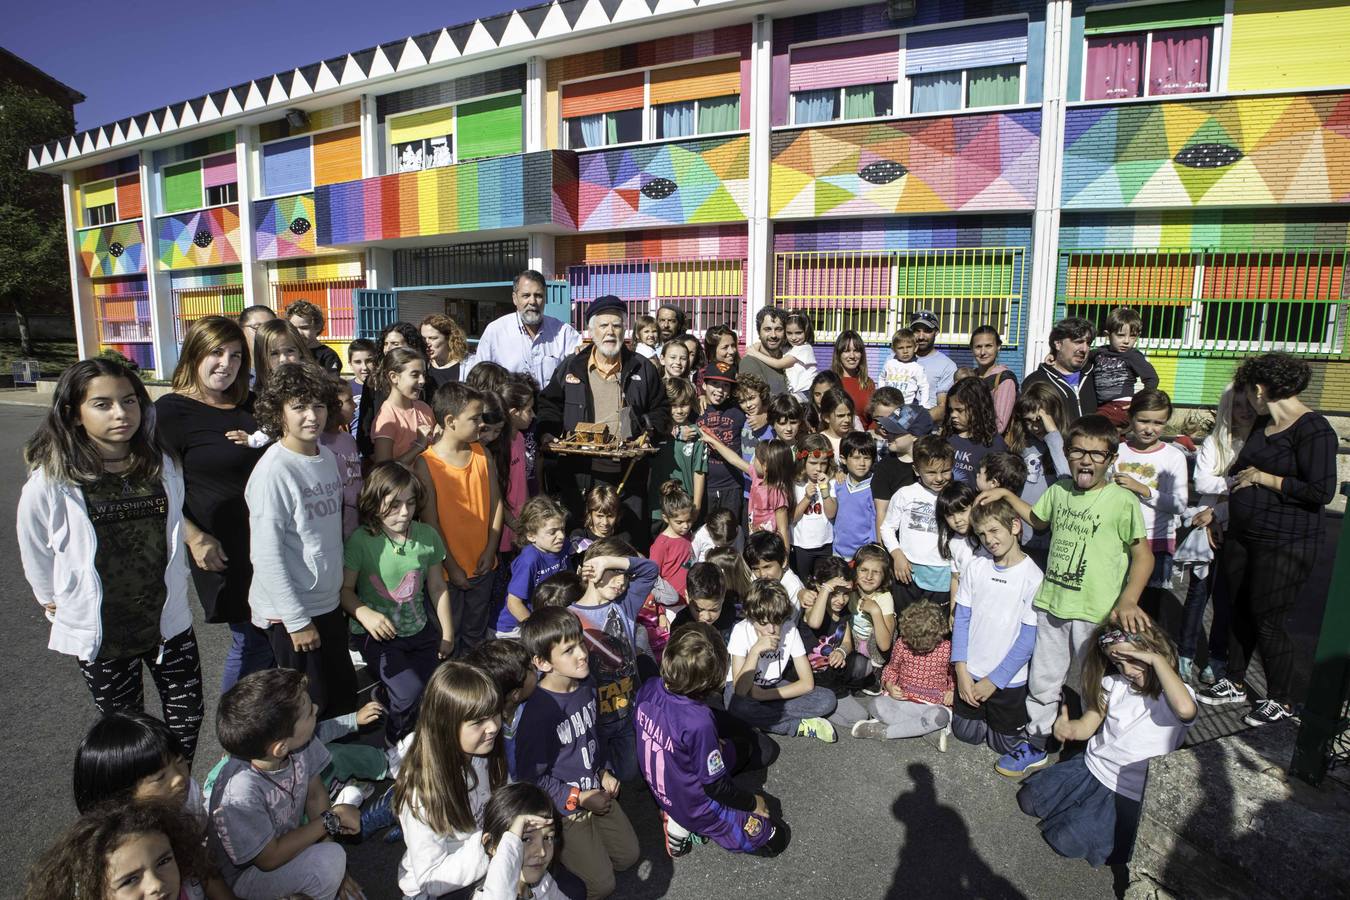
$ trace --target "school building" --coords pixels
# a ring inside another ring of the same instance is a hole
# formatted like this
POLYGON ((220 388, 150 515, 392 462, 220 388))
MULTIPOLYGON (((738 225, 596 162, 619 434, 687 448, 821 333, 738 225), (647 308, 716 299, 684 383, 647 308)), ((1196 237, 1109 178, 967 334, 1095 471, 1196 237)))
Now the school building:
POLYGON ((1312 360, 1316 379, 1305 399, 1324 411, 1350 412, 1347 251, 1350 240, 1350 0, 1202 0, 1098 3, 1085 0, 899 0, 855 6, 809 0, 559 0, 314 62, 31 148, 29 167, 63 177, 80 352, 113 347, 162 376, 171 371, 186 324, 203 315, 309 299, 328 312, 326 339, 337 349, 394 321, 447 310, 473 335, 509 308, 509 279, 527 266, 549 275, 550 313, 568 318, 591 298, 613 292, 638 313, 670 301, 688 310, 695 330, 727 321, 742 334, 765 304, 810 310, 824 361, 840 329, 857 328, 884 359, 892 332, 920 307, 939 313, 941 345, 961 364, 971 328, 989 322, 1005 335, 1002 360, 1020 375, 1044 357, 1050 323, 1068 313, 1100 320, 1111 305, 1130 304, 1145 314, 1145 348, 1178 403, 1213 403, 1240 356, 1279 347, 1312 360))

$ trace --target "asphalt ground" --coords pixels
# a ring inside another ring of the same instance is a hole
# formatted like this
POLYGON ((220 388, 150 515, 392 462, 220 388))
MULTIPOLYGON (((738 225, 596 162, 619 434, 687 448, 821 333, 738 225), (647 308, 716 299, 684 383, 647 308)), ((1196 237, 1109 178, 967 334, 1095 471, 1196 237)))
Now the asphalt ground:
MULTIPOLYGON (((780 738, 781 757, 768 771, 742 776, 745 785, 766 793, 792 829, 792 845, 774 860, 734 855, 709 844, 676 861, 666 856, 655 804, 640 783, 626 785, 620 799, 639 835, 643 856, 636 868, 618 876, 617 898, 699 898, 736 895, 870 898, 912 896, 999 898, 1111 897, 1120 874, 1057 856, 1042 840, 1035 822, 1016 808, 1016 784, 995 773, 993 752, 952 741, 944 754, 922 739, 882 742, 854 740, 844 734, 834 746, 809 738, 780 738)), ((76 815, 71 795, 71 769, 75 748, 97 714, 73 659, 46 650, 48 627, 23 578, 10 513, 0 520, 0 580, 10 601, 0 662, 0 743, 0 896, 18 896, 26 868, 76 815)), ((39 407, 0 403, 0 507, 14 511, 25 476, 20 450, 45 411, 39 407)), ((228 632, 223 626, 204 624, 194 601, 207 695, 207 714, 193 775, 201 780, 221 754, 212 725, 228 632)), ((399 897, 395 871, 403 846, 374 839, 348 848, 350 870, 373 900, 399 897)), ((1308 588, 1309 602, 1292 623, 1304 656, 1298 677, 1306 684, 1307 660, 1321 616, 1332 543, 1308 588)), ((1192 730, 1195 741, 1235 730, 1240 711, 1202 708, 1202 721, 1192 730)), ((157 713, 159 700, 146 677, 147 710, 157 713)))

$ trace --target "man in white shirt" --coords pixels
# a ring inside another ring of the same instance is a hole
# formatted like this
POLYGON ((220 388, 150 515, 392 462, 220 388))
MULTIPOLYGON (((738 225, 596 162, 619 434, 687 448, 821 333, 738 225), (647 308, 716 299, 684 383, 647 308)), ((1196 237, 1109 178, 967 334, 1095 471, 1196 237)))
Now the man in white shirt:
POLYGON ((929 383, 929 398, 934 405, 928 408, 934 420, 941 422, 945 415, 946 397, 953 384, 957 366, 947 355, 936 349, 935 343, 939 320, 932 310, 919 310, 911 317, 910 328, 914 332, 916 348, 915 360, 923 369, 929 383))
POLYGON ((573 352, 580 343, 580 335, 571 325, 543 313, 547 297, 546 278, 535 270, 526 270, 514 278, 512 298, 517 312, 497 318, 484 329, 476 350, 478 362, 494 362, 512 372, 530 374, 541 387, 547 384, 561 361, 573 352))

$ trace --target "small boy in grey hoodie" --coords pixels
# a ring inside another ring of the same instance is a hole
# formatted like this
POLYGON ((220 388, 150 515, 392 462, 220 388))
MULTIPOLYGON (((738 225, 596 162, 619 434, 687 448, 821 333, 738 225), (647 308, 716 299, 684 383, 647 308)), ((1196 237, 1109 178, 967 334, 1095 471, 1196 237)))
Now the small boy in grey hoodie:
POLYGON ((284 364, 272 375, 256 404, 255 415, 263 431, 276 439, 257 463, 246 486, 245 497, 250 512, 250 553, 254 569, 249 596, 253 624, 266 631, 278 666, 304 672, 321 720, 343 715, 357 709, 356 678, 347 647, 347 623, 339 605, 343 573, 342 480, 335 455, 319 443, 330 409, 336 406, 337 382, 314 363, 284 364))

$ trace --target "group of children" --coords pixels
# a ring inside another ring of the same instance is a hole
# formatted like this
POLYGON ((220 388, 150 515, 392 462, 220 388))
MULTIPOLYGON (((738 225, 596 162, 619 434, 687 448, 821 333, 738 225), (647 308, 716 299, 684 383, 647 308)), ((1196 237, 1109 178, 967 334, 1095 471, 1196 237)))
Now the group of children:
POLYGON ((706 839, 731 851, 775 855, 788 846, 789 828, 733 776, 771 763, 778 749, 765 735, 891 739, 929 736, 945 751, 948 737, 993 748, 997 772, 1018 779, 1045 767, 1059 747, 1087 741, 1087 750, 1025 781, 1018 799, 1058 851, 1100 864, 1128 857, 1148 759, 1177 747, 1197 711, 1171 639, 1157 621, 1178 544, 1178 523, 1202 515, 1189 501, 1186 454, 1161 438, 1172 404, 1153 387, 1131 396, 1125 433, 1102 414, 1069 422, 1054 390, 966 374, 937 402, 904 331, 876 386, 857 361, 851 377, 872 391, 861 410, 834 371, 815 371, 810 318, 789 314, 785 357, 746 350, 783 366, 793 389, 772 397, 762 379, 737 375, 738 336, 723 327, 706 336, 708 362, 696 380, 697 339, 652 347, 654 323, 637 321, 635 347, 661 362, 674 425, 651 466, 651 534, 618 535, 619 495, 598 484, 575 512, 535 490, 535 460, 525 447, 538 385, 486 362, 432 389, 413 328, 351 346, 352 384, 324 372, 286 322, 261 324, 254 341, 256 417, 268 445, 248 482, 253 624, 267 633, 277 666, 242 678, 221 697, 215 727, 227 757, 203 792, 189 776, 199 719, 174 711, 170 656, 191 656, 178 669, 201 677, 187 604, 176 461, 159 450, 141 381, 100 361, 81 361, 63 374, 52 412, 27 449, 32 475, 19 511, 26 574, 53 621, 52 647, 78 655, 97 699, 110 681, 124 682, 121 707, 139 711, 142 658, 165 694, 165 723, 139 712, 109 712, 82 745, 76 788, 83 818, 32 872, 30 897, 117 896, 122 879, 176 879, 190 897, 357 896, 341 842, 391 823, 406 845, 396 878, 405 897, 606 897, 641 852, 619 794, 648 789, 661 811, 668 853, 678 857, 706 839), (330 793, 334 756, 317 735, 334 723, 367 726, 380 719, 390 792, 360 811, 361 794, 330 793), (119 636, 116 660, 99 651, 115 634, 81 584, 113 571, 131 579, 141 619, 119 636), (143 565, 129 567, 94 513, 107 506, 110 520, 136 523, 143 565), (374 684, 374 702, 360 706, 354 654, 374 684))

